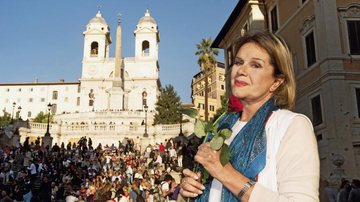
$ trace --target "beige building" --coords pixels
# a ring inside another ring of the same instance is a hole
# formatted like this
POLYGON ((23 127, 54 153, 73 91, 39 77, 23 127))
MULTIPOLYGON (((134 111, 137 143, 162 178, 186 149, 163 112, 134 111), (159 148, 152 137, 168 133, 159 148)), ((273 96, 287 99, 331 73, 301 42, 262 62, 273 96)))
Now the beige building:
MULTIPOLYGON (((208 73, 208 110, 209 120, 211 120, 216 113, 217 109, 221 108, 221 98, 225 93, 226 88, 225 85, 225 67, 223 63, 217 62, 216 68, 211 72, 208 73)), ((205 76, 203 72, 200 72, 193 77, 191 86, 192 88, 192 102, 199 112, 199 118, 204 120, 205 114, 205 76)))
POLYGON ((252 0, 250 1, 240 1, 235 8, 214 41, 213 47, 225 49, 225 65, 227 69, 231 65, 234 54, 233 48, 234 41, 245 33, 265 29, 283 37, 289 45, 292 53, 297 83, 297 101, 295 111, 305 114, 312 120, 318 142, 321 165, 321 180, 337 181, 341 177, 360 178, 360 2, 356 0, 266 0, 262 1, 252 0))

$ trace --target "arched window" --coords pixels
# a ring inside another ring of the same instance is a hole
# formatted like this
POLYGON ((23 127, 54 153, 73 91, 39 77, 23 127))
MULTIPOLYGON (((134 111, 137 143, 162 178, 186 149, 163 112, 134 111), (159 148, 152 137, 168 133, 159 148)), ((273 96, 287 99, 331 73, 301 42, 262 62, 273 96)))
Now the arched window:
POLYGON ((55 100, 59 99, 58 98, 58 91, 53 91, 52 95, 52 99, 55 100))
POLYGON ((93 57, 97 57, 98 53, 98 42, 92 42, 91 45, 91 49, 90 56, 93 57))
POLYGON ((148 56, 149 54, 149 49, 150 47, 149 42, 145 40, 145 41, 142 42, 142 53, 144 56, 148 56))
POLYGON ((88 95, 89 95, 89 106, 94 106, 94 102, 95 98, 93 89, 90 89, 90 91, 88 95))

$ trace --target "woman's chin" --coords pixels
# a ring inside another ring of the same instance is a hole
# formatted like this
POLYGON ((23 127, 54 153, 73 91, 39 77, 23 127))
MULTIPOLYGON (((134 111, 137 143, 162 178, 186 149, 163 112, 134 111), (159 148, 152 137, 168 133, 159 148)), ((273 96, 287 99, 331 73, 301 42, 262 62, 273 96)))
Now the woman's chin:
POLYGON ((235 98, 240 99, 240 100, 244 98, 244 96, 240 94, 232 94, 235 98))

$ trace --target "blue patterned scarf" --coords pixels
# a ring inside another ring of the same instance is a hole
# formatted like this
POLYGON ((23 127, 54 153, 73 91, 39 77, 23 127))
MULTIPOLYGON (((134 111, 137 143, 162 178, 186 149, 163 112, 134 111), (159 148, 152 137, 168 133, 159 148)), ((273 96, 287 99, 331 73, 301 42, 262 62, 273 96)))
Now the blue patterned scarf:
MULTIPOLYGON (((256 176, 262 171, 265 166, 266 160, 266 143, 265 124, 272 111, 273 111, 279 108, 274 105, 274 99, 269 99, 256 113, 251 119, 240 131, 236 136, 230 145, 230 162, 233 167, 248 178, 255 180, 256 176)), ((219 120, 219 128, 232 128, 242 114, 238 112, 239 113, 228 113, 219 120)), ((228 189, 223 186, 222 192, 221 201, 238 201, 237 197, 231 193, 228 189)), ((208 183, 203 193, 203 194, 196 198, 196 202, 207 202, 210 193, 211 183, 208 183)))

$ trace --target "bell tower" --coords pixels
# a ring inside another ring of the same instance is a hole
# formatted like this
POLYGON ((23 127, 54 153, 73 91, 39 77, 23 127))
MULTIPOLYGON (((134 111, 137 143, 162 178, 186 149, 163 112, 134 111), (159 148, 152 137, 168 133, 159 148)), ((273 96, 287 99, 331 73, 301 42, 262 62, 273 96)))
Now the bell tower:
POLYGON ((83 65, 82 72, 82 78, 92 78, 101 77, 101 64, 105 59, 109 58, 109 45, 111 44, 110 31, 108 26, 105 20, 101 14, 99 10, 95 17, 90 20, 86 27, 86 29, 83 33, 84 37, 83 62, 82 60, 83 65))
POLYGON ((158 57, 159 32, 157 24, 155 20, 150 14, 149 10, 147 9, 144 16, 139 20, 135 31, 134 30, 135 40, 135 57, 151 57, 157 59, 158 57))

